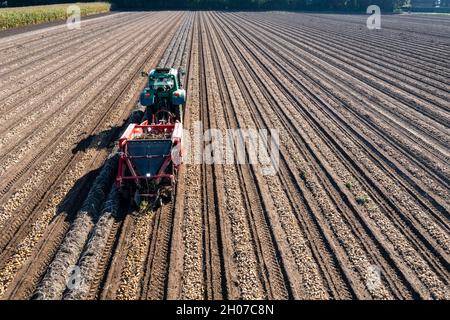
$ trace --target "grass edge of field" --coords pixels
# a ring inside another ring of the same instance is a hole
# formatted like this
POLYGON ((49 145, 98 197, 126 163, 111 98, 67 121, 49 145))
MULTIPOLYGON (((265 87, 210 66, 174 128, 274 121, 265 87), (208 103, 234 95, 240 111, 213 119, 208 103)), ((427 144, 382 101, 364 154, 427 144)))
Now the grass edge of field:
POLYGON ((30 25, 38 24, 66 19, 74 13, 72 12, 67 12, 67 8, 72 5, 76 5, 80 7, 80 16, 87 16, 95 14, 106 13, 111 11, 111 4, 107 2, 98 2, 86 3, 78 2, 76 3, 54 4, 22 7, 0 8, 0 30, 5 30, 30 25))

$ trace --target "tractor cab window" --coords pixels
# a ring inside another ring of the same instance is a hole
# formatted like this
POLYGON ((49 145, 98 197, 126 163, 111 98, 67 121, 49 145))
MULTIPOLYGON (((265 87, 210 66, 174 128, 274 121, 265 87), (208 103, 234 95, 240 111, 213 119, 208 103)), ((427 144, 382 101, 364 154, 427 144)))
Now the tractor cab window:
POLYGON ((149 78, 149 87, 155 89, 161 88, 165 88, 172 89, 174 86, 174 81, 172 77, 163 77, 153 76, 149 78))

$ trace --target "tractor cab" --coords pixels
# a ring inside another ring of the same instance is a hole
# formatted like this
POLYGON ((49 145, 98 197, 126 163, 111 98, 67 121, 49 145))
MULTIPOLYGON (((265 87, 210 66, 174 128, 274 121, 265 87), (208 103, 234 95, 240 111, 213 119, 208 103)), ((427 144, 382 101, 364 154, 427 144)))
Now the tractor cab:
POLYGON ((152 92, 156 93, 160 92, 168 93, 179 87, 179 80, 178 73, 176 69, 153 69, 148 76, 148 84, 147 88, 152 92))
POLYGON ((155 76, 149 76, 148 87, 149 89, 155 93, 167 93, 171 91, 172 91, 176 84, 173 76, 161 75, 162 76, 157 75, 155 76))

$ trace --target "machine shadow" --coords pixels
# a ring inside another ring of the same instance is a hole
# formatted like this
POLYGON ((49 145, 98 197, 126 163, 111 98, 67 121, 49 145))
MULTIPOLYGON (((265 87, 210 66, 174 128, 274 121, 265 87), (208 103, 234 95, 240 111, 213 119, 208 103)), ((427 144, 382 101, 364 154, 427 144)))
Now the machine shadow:
POLYGON ((103 166, 96 169, 91 170, 78 179, 70 189, 65 195, 64 197, 56 207, 56 213, 53 220, 57 219, 60 215, 64 214, 66 222, 72 223, 75 218, 77 213, 81 207, 89 192, 91 186, 95 179, 98 175, 103 166))
POLYGON ((137 123, 141 121, 144 117, 144 112, 139 109, 134 109, 128 118, 124 120, 121 124, 102 131, 95 134, 88 135, 82 139, 80 139, 76 146, 72 150, 72 154, 75 154, 79 152, 85 152, 89 149, 95 148, 96 150, 107 149, 112 148, 116 142, 119 137, 121 133, 125 128, 128 123, 137 123))
MULTIPOLYGON (((100 167, 90 170, 80 177, 76 181, 56 207, 56 212, 52 221, 64 213, 66 222, 71 223, 75 218, 77 213, 81 208, 95 180, 106 163, 105 161, 100 167)), ((131 112, 130 116, 118 125, 94 134, 89 135, 79 141, 75 147, 71 151, 73 155, 79 152, 85 152, 90 149, 101 150, 108 150, 112 153, 118 139, 129 123, 138 122, 142 120, 144 113, 142 110, 136 109, 131 112)), ((123 219, 123 215, 119 214, 114 217, 119 220, 123 219)), ((109 187, 113 186, 114 179, 108 182, 109 187)), ((124 212, 123 208, 119 208, 118 212, 124 212)), ((121 207, 122 207, 122 202, 120 202, 121 207)))
MULTIPOLYGON (((77 214, 82 208, 94 183, 105 165, 104 163, 99 167, 89 171, 77 180, 56 207, 55 215, 52 220, 52 222, 61 215, 64 215, 65 223, 72 224, 76 218, 77 214)), ((94 223, 97 221, 103 208, 103 203, 105 202, 110 191, 114 186, 114 178, 116 174, 116 170, 112 170, 112 177, 104 183, 108 186, 107 187, 104 194, 105 198, 100 202, 102 203, 98 208, 95 215, 93 216, 89 209, 89 213, 94 223)), ((127 212, 131 210, 130 204, 121 199, 118 193, 119 201, 119 207, 117 211, 113 216, 116 221, 122 221, 126 215, 127 212)))
POLYGON ((123 124, 119 126, 110 127, 112 128, 96 133, 97 134, 92 134, 80 140, 77 144, 72 150, 72 154, 75 154, 79 152, 85 152, 89 149, 94 148, 98 150, 110 148, 114 145, 115 139, 106 138, 117 134, 116 132, 123 127, 123 124))

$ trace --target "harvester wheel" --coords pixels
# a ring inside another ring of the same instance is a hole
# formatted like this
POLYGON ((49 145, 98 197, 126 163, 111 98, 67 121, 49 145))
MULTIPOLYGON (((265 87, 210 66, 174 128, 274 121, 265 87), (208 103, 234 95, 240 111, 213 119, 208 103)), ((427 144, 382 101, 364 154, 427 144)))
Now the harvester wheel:
POLYGON ((134 200, 134 195, 133 188, 130 186, 123 186, 120 190, 120 198, 123 203, 131 207, 131 208, 136 207, 136 204, 134 200))
POLYGON ((183 113, 182 109, 182 105, 176 105, 175 108, 175 112, 176 120, 180 120, 178 121, 182 122, 183 113))
POLYGON ((153 115, 156 114, 157 110, 156 105, 150 105, 152 106, 147 106, 145 112, 146 116, 146 120, 148 120, 148 123, 152 123, 153 121, 153 115))
POLYGON ((156 210, 161 207, 162 207, 163 203, 163 201, 161 197, 159 195, 154 201, 152 206, 152 210, 156 210))
POLYGON ((170 193, 171 203, 174 203, 175 199, 176 185, 176 180, 173 180, 171 184, 171 189, 170 193))

